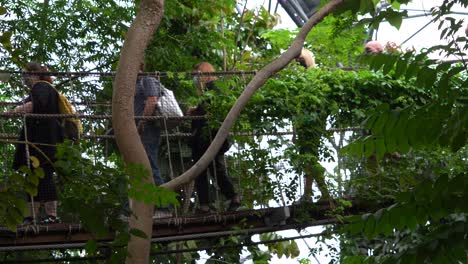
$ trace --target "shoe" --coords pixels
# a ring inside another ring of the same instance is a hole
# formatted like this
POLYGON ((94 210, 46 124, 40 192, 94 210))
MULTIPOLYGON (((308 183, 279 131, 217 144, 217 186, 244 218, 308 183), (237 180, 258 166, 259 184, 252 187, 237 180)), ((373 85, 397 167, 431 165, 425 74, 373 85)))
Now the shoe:
POLYGON ((34 220, 33 217, 25 217, 23 220, 23 221, 21 225, 32 225, 34 224, 34 220))
POLYGON ((202 205, 198 208, 197 208, 195 212, 197 215, 210 214, 216 213, 216 211, 211 208, 209 207, 211 206, 206 205, 202 205))
POLYGON ((153 220, 154 219, 171 218, 173 216, 171 212, 169 210, 165 209, 158 209, 156 210, 155 211, 153 216, 153 220))
POLYGON ((120 214, 118 217, 119 220, 123 222, 129 222, 129 219, 130 217, 124 214, 120 214))
POLYGON ((237 211, 240 209, 241 205, 241 204, 242 203, 238 202, 231 201, 231 202, 227 210, 228 211, 232 211, 230 212, 237 211))
POLYGON ((41 219, 40 222, 42 224, 49 224, 60 223, 60 221, 58 217, 51 215, 47 215, 46 217, 41 219))

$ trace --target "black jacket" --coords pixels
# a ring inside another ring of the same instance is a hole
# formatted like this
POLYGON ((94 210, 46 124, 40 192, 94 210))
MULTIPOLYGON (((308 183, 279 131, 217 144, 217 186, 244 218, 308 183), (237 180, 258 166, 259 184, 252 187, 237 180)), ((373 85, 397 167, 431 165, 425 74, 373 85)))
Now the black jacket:
MULTIPOLYGON (((28 117, 26 120, 26 124, 21 130, 19 140, 21 141, 25 141, 25 130, 26 128, 28 142, 55 145, 63 142, 63 131, 58 118, 38 118, 28 117)), ((58 95, 57 91, 47 82, 37 82, 32 87, 30 95, 25 102, 32 101, 34 114, 59 114, 58 95)), ((45 164, 49 161, 55 161, 56 146, 46 146, 38 144, 36 146, 39 150, 31 146, 29 148, 30 156, 34 156, 39 159, 40 164, 45 164)), ((14 157, 13 168, 16 169, 23 165, 27 165, 25 144, 17 144, 14 157)))
MULTIPOLYGON (((218 128, 209 128, 209 125, 206 119, 202 119, 198 120, 192 120, 191 128, 192 134, 191 147, 198 152, 202 152, 206 151, 212 140, 218 132, 218 128)), ((205 100, 197 106, 192 115, 200 116, 208 114, 207 113, 206 109, 210 103, 210 100, 205 100)), ((214 91, 218 96, 222 94, 219 89, 215 86, 214 82, 210 82, 206 84, 207 91, 214 91)), ((224 153, 230 149, 230 144, 228 137, 224 142, 219 152, 224 153)))

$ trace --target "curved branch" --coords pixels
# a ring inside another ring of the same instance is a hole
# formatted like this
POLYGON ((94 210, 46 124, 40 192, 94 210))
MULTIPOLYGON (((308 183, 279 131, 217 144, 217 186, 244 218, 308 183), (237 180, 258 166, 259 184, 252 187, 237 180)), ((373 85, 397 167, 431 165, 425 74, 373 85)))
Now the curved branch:
MULTIPOLYGON (((121 53, 115 79, 113 85, 114 90, 112 101, 112 120, 115 133, 116 142, 126 163, 143 164, 147 171, 151 171, 150 163, 143 146, 140 140, 134 120, 134 95, 137 76, 140 64, 144 58, 144 52, 153 35, 160 23, 163 14, 164 0, 142 0, 139 9, 138 13, 127 33, 121 53)), ((148 238, 152 235, 152 222, 153 206, 142 203, 144 202, 132 201, 132 210, 134 214, 130 219, 129 224, 131 229, 138 229, 144 232, 148 238)), ((149 263, 150 244, 150 240, 138 237, 132 235, 128 247, 127 263, 149 263)), ((145 181, 153 183, 153 177, 146 177, 145 181)))
POLYGON ((228 114, 211 144, 202 157, 187 171, 178 177, 166 183, 162 186, 169 189, 174 190, 196 178, 207 167, 221 147, 229 132, 235 122, 238 118, 242 110, 256 91, 273 75, 282 69, 300 54, 302 48, 306 37, 310 30, 324 18, 338 8, 346 0, 332 0, 310 18, 297 35, 290 48, 279 57, 259 71, 249 83, 228 114))

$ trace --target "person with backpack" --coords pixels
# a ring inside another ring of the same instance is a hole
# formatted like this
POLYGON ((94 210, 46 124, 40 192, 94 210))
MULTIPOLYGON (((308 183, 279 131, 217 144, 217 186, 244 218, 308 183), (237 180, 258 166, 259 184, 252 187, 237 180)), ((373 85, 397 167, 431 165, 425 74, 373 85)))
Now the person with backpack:
MULTIPOLYGON (((53 176, 55 170, 53 164, 56 161, 55 154, 57 150, 56 145, 63 142, 63 130, 59 118, 42 118, 26 117, 25 124, 21 131, 19 141, 28 141, 28 145, 29 155, 27 155, 26 144, 22 143, 17 144, 14 156, 13 168, 16 170, 23 166, 29 166, 31 170, 35 170, 41 167, 44 172, 44 177, 39 180, 37 196, 32 197, 28 197, 30 203, 31 213, 38 215, 40 206, 44 205, 45 215, 38 220, 42 223, 54 223, 58 221, 57 214, 57 191, 53 176), (31 161, 39 161, 36 165, 31 161)), ((26 64, 22 78, 25 85, 30 88, 30 94, 23 102, 23 104, 15 108, 13 112, 31 113, 38 114, 59 114, 59 94, 52 85, 52 79, 50 75, 40 74, 49 72, 48 67, 35 62, 31 62, 26 64)), ((25 218, 24 224, 31 224, 34 219, 30 216, 25 218)))
MULTIPOLYGON (((209 213, 210 209, 209 205, 210 201, 209 189, 208 170, 212 177, 216 178, 218 186, 225 197, 230 200, 229 211, 235 211, 240 207, 241 203, 239 195, 236 192, 228 176, 224 158, 224 153, 228 151, 230 147, 229 139, 226 139, 221 148, 216 155, 213 161, 206 170, 201 173, 195 180, 195 185, 200 204, 199 213, 209 213)), ((206 151, 211 143, 211 138, 216 135, 217 129, 210 128, 206 120, 194 119, 191 124, 192 134, 191 144, 193 161, 197 162, 206 151)), ((206 91, 214 91, 217 95, 221 94, 220 90, 213 84, 217 77, 204 75, 206 76, 194 76, 194 84, 197 90, 197 94, 200 96, 206 91)), ((206 108, 210 102, 204 101, 194 108, 189 108, 186 115, 198 116, 207 114, 206 108)), ((202 62, 194 66, 193 73, 204 73, 215 72, 214 66, 207 62, 202 62)))
MULTIPOLYGON (((165 181, 161 175, 158 165, 158 153, 160 141, 161 128, 159 120, 153 120, 137 119, 136 124, 141 140, 149 160, 152 170, 152 174, 155 185, 161 185, 165 183, 165 181)), ((158 99, 162 94, 162 85, 156 78, 148 76, 139 76, 137 79, 134 101, 134 112, 135 116, 153 116, 158 106, 158 99)), ((154 218, 170 217, 171 215, 167 208, 158 208, 155 212, 154 218)), ((144 72, 145 64, 141 62, 140 67, 140 72, 144 72)))

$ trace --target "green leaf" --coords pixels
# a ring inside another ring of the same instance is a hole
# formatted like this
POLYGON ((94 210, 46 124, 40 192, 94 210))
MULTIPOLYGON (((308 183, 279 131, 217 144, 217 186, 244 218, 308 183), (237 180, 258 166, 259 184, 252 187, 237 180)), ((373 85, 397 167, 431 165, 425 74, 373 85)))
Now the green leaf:
POLYGON ((398 1, 392 1, 392 3, 391 4, 394 9, 399 10, 400 8, 400 2, 398 1))
POLYGON ((388 22, 397 29, 399 29, 401 26, 403 18, 403 14, 402 14, 395 12, 392 15, 387 17, 388 22))
POLYGON ((28 207, 28 203, 26 201, 22 199, 18 199, 15 204, 15 205, 19 210, 23 216, 26 215, 29 209, 28 207))
POLYGON ((145 239, 148 239, 148 237, 143 231, 138 229, 133 228, 131 229, 130 230, 130 234, 132 234, 134 236, 145 239))
POLYGON ((370 130, 374 124, 377 119, 379 115, 377 113, 373 113, 375 114, 370 115, 363 123, 362 125, 364 129, 370 130))
POLYGON ((401 111, 397 122, 394 127, 393 131, 395 132, 394 137, 396 138, 396 142, 398 146, 398 150, 402 153, 406 153, 410 150, 410 145, 408 144, 407 127, 408 122, 410 114, 410 110, 411 109, 407 108, 401 111))
POLYGON ((34 186, 38 186, 39 181, 39 177, 30 176, 29 178, 28 176, 28 179, 29 183, 33 185, 34 186))
POLYGON ((364 146, 363 141, 359 139, 359 140, 354 141, 342 148, 340 152, 344 154, 346 154, 346 153, 353 156, 362 156, 364 151, 364 146))
POLYGON ((364 143, 364 155, 367 157, 369 157, 375 154, 375 140, 372 138, 368 138, 364 143))
POLYGON ((5 226, 10 230, 14 232, 16 232, 17 228, 17 225, 21 222, 17 222, 15 219, 15 218, 8 214, 6 217, 5 226))
POLYGON ((453 152, 456 152, 461 148, 467 144, 467 137, 468 131, 461 129, 457 131, 457 132, 453 138, 452 143, 451 141, 450 147, 453 152))
POLYGON ((409 66, 407 68, 405 76, 406 81, 410 80, 413 77, 418 73, 420 68, 418 64, 413 62, 414 63, 409 64, 409 66))
POLYGON ((463 177, 462 176, 458 176, 451 179, 448 184, 448 189, 449 193, 456 194, 460 194, 465 192, 466 191, 467 183, 466 185, 467 180, 463 177))
POLYGON ((21 223, 24 217, 23 210, 21 210, 18 208, 14 207, 10 207, 9 211, 8 209, 9 217, 13 218, 11 219, 18 224, 21 223))
POLYGON ((113 245, 118 246, 126 246, 128 243, 130 239, 130 235, 126 232, 120 232, 115 238, 113 242, 113 245))
POLYGON ((375 214, 374 212, 374 217, 377 222, 378 222, 378 224, 381 219, 384 213, 384 209, 383 208, 379 209, 375 214))
POLYGON ((109 263, 125 263, 125 259, 127 256, 128 251, 124 248, 123 249, 117 250, 117 252, 114 251, 112 255, 109 263))
POLYGON ((5 46, 11 45, 11 42, 10 41, 12 36, 12 32, 10 31, 5 31, 0 37, 0 42, 5 46))
POLYGON ((465 67, 463 66, 458 66, 451 68, 448 73, 448 77, 449 75, 450 77, 455 75, 465 70, 465 67))
POLYGON ((380 209, 383 210, 382 215, 376 226, 376 227, 380 233, 384 234, 386 236, 391 236, 389 235, 393 234, 393 227, 390 222, 390 216, 386 209, 380 209))
POLYGON ((45 177, 45 174, 43 169, 41 168, 37 169, 34 169, 34 173, 33 175, 38 178, 41 179, 45 177))
POLYGON ((87 254, 89 255, 93 255, 97 252, 98 246, 97 242, 94 240, 88 240, 86 243, 84 248, 85 248, 87 254))
POLYGON ((189 249, 193 249, 197 248, 197 244, 194 240, 190 240, 186 242, 187 246, 189 249))
POLYGON ((441 62, 441 64, 440 62, 436 68, 436 71, 439 72, 445 72, 451 67, 452 63, 450 62, 441 62))
POLYGON ((408 121, 407 130, 408 139, 410 146, 418 148, 422 145, 422 137, 421 132, 418 128, 420 124, 421 120, 418 120, 414 118, 412 118, 408 121))
POLYGON ((375 151, 378 159, 382 159, 387 151, 385 142, 383 138, 380 137, 375 140, 375 151))
POLYGON ((384 65, 382 72, 386 75, 387 74, 392 70, 396 60, 396 57, 392 56, 387 56, 387 60, 384 65))
POLYGON ((370 61, 370 68, 376 71, 380 70, 381 67, 385 65, 389 57, 389 55, 383 54, 377 54, 375 55, 371 55, 369 59, 370 61))
POLYGON ((430 215, 431 213, 431 218, 435 221, 437 221, 447 216, 447 211, 444 204, 443 204, 441 200, 434 200, 432 203, 433 208, 431 210, 430 215))
POLYGON ((368 1, 370 0, 360 0, 359 11, 360 12, 364 14, 368 12, 369 9, 370 11, 370 9, 372 5, 373 4, 368 1))
POLYGON ((371 214, 367 219, 364 229, 364 234, 368 239, 372 239, 375 235, 376 222, 373 216, 371 214))
POLYGON ((440 79, 437 85, 437 93, 442 97, 446 97, 448 96, 448 92, 450 77, 447 73, 444 73, 440 79))
POLYGON ((389 112, 385 111, 386 112, 381 113, 373 125, 371 129, 372 133, 372 135, 378 135, 382 134, 383 131, 387 121, 389 117, 389 112))
POLYGON ((387 209, 387 213, 389 214, 389 221, 390 225, 397 229, 401 231, 405 223, 404 222, 403 215, 401 214, 401 210, 399 205, 392 207, 387 209))
POLYGON ((24 187, 24 189, 28 194, 32 196, 36 196, 37 194, 37 185, 30 184, 26 184, 24 187))
POLYGON ((425 207, 420 205, 416 209, 415 216, 418 224, 423 225, 427 222, 428 216, 427 212, 425 207))
POLYGON ((295 258, 299 256, 300 254, 300 250, 296 242, 293 240, 292 242, 291 240, 290 248, 290 252, 291 254, 290 253, 291 258, 295 258))
POLYGON ((348 232, 353 235, 356 234, 358 234, 362 232, 364 222, 361 220, 365 220, 364 215, 362 216, 358 215, 355 215, 351 216, 345 217, 347 222, 350 224, 345 225, 343 229, 344 232, 348 232))
POLYGON ((398 150, 397 143, 395 127, 399 120, 401 111, 397 111, 395 110, 390 112, 389 116, 384 129, 384 135, 386 148, 386 152, 392 153, 398 150))
POLYGON ((405 74, 406 70, 408 65, 406 60, 403 60, 401 59, 397 61, 395 73, 394 74, 395 78, 399 78, 405 74))
POLYGON ((415 229, 418 223, 415 213, 417 208, 408 206, 405 210, 407 211, 405 212, 406 218, 406 225, 408 229, 413 230, 415 229))
POLYGON ((434 84, 437 78, 437 71, 431 68, 427 67, 422 69, 419 71, 417 79, 418 77, 417 83, 421 82, 421 86, 428 88, 432 87, 434 84))

